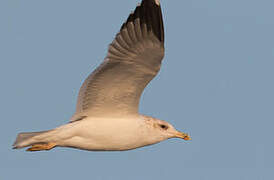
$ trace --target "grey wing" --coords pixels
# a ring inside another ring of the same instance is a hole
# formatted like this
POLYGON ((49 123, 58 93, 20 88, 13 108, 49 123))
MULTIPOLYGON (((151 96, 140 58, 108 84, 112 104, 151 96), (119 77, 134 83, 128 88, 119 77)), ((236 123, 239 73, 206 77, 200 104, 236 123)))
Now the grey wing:
POLYGON ((78 97, 76 111, 71 120, 72 121, 78 120, 86 116, 120 116, 136 114, 138 113, 139 100, 142 93, 147 84, 154 78, 160 69, 161 63, 164 56, 164 31, 161 8, 158 0, 143 0, 141 4, 137 6, 134 12, 130 14, 127 20, 122 26, 119 32, 116 36, 114 40, 109 46, 108 53, 103 63, 86 79, 81 88, 78 97))

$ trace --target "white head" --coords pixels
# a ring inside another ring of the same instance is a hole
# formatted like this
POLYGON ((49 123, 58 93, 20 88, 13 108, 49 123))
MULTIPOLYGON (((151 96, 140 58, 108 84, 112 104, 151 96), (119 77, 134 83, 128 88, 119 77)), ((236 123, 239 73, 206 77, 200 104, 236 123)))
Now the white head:
POLYGON ((147 116, 143 116, 143 120, 144 119, 147 126, 147 132, 149 137, 150 135, 150 138, 149 138, 152 143, 153 140, 155 144, 156 143, 170 138, 180 138, 186 140, 191 140, 190 136, 187 134, 176 130, 172 125, 165 121, 161 120, 151 117, 147 116))

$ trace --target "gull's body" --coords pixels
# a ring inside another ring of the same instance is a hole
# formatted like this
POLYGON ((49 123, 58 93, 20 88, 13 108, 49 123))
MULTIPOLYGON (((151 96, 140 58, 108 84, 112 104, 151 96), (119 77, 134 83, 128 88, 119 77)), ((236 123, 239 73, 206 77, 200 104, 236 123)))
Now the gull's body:
POLYGON ((135 148, 156 143, 166 139, 166 136, 162 136, 160 133, 156 138, 154 127, 149 125, 152 123, 153 119, 150 117, 140 115, 135 117, 113 118, 101 118, 103 117, 95 118, 93 117, 84 119, 80 121, 73 123, 69 123, 60 127, 37 136, 33 140, 37 142, 46 138, 49 142, 55 142, 58 146, 65 147, 71 147, 88 150, 101 151, 105 151, 110 150, 114 151, 119 150, 119 151, 124 150, 135 149, 135 148), (109 123, 111 122, 115 122, 115 124, 109 123))
POLYGON ((140 97, 145 87, 156 75, 160 69, 162 60, 164 56, 164 30, 160 5, 159 0, 144 0, 129 17, 109 47, 108 53, 104 61, 85 81, 80 89, 77 104, 76 111, 69 123, 49 131, 30 133, 20 133, 17 138, 13 148, 21 148, 31 146, 28 151, 47 150, 57 146, 62 147, 71 147, 80 149, 96 151, 109 150, 127 150, 154 144, 169 138, 178 137, 187 140, 191 138, 186 134, 177 131, 173 126, 162 120, 139 114, 138 109, 140 97))

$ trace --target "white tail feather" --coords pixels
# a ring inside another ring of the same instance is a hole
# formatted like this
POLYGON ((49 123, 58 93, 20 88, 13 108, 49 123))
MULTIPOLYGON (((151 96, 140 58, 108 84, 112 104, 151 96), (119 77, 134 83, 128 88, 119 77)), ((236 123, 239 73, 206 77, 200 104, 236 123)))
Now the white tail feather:
POLYGON ((46 133, 50 131, 42 131, 40 132, 32 132, 20 133, 18 134, 16 139, 13 145, 13 148, 16 149, 23 148, 31 145, 37 143, 44 143, 46 142, 42 142, 35 140, 35 138, 33 137, 46 133))

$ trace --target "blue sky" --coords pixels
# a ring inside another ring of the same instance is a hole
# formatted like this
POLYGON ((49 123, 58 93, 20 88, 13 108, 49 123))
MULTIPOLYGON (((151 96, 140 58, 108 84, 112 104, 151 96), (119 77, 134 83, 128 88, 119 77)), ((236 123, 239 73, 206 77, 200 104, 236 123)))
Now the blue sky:
POLYGON ((0 136, 1 146, 0 179, 37 179, 41 180, 56 179, 91 179, 96 180, 129 179, 134 180, 144 179, 233 180, 269 180, 274 178, 274 147, 273 143, 274 97, 273 69, 274 65, 274 1, 268 0, 210 0, 162 1, 162 5, 166 34, 166 54, 160 73, 145 90, 141 102, 140 112, 168 121, 179 129, 190 133, 193 139, 189 142, 173 139, 151 146, 125 152, 91 152, 72 149, 58 148, 48 152, 29 153, 22 150, 12 150, 11 146, 18 132, 46 130, 66 123, 74 112, 77 94, 82 82, 103 60, 109 44, 130 12, 134 9, 138 1, 134 0, 98 1, 42 0, 2 0, 0 4, 0 73, 1 91, 0 95, 1 121, 0 136))

